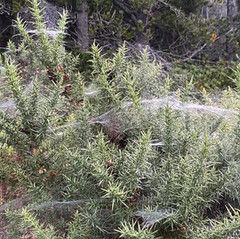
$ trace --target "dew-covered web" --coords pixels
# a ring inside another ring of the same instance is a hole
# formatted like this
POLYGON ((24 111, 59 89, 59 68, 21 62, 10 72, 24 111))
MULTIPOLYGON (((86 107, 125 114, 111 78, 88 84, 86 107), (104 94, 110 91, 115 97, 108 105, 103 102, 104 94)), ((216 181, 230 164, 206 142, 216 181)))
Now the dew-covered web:
MULTIPOLYGON (((215 117, 219 117, 224 119, 228 121, 233 121, 238 113, 236 110, 220 108, 220 107, 206 105, 189 102, 182 102, 181 100, 171 96, 169 97, 164 97, 152 99, 145 99, 140 101, 141 113, 150 119, 156 118, 156 114, 160 109, 164 109, 168 106, 173 110, 181 113, 182 114, 187 114, 193 117, 199 115, 206 114, 215 117)), ((99 124, 105 127, 111 127, 116 124, 116 122, 120 125, 117 129, 115 126, 114 130, 118 130, 122 132, 126 132, 130 129, 138 128, 141 123, 140 117, 137 117, 138 112, 135 109, 133 102, 128 101, 123 104, 121 108, 114 108, 104 113, 89 120, 89 124, 99 124)), ((49 130, 49 133, 55 133, 60 136, 64 134, 66 128, 76 128, 81 127, 81 122, 71 122, 49 130)), ((0 110, 4 112, 14 113, 16 109, 14 101, 11 99, 10 99, 0 102, 0 110)), ((31 81, 25 88, 24 95, 28 95, 33 88, 34 81, 31 81)), ((100 92, 96 89, 90 89, 85 92, 85 96, 89 96, 96 95, 100 92)), ((164 146, 163 142, 154 142, 150 144, 153 146, 164 146)))
MULTIPOLYGON (((13 113, 15 111, 16 107, 16 106, 13 100, 12 99, 8 99, 11 97, 7 97, 9 98, 6 100, 1 101, 0 99, 0 110, 4 112, 9 112, 13 113)), ((25 87, 23 95, 25 96, 29 94, 32 90, 33 88, 34 80, 33 80, 25 87)))
POLYGON ((96 198, 98 199, 91 199, 67 201, 47 201, 42 203, 36 204, 38 205, 33 204, 28 206, 27 209, 32 211, 50 213, 50 212, 55 213, 59 214, 57 215, 66 216, 73 215, 74 211, 75 211, 81 207, 85 206, 88 203, 96 203, 101 202, 104 200, 100 198, 96 198))
MULTIPOLYGON (((152 117, 156 114, 159 109, 163 109, 168 106, 173 110, 178 111, 184 114, 194 115, 198 114, 207 114, 218 117, 222 117, 226 120, 231 121, 238 115, 238 111, 229 109, 224 109, 219 107, 213 106, 209 106, 201 104, 181 102, 181 101, 175 98, 171 97, 164 97, 160 98, 147 100, 142 100, 140 103, 142 109, 142 113, 143 113, 152 117)), ((134 113, 132 109, 134 108, 134 102, 125 102, 121 109, 112 109, 101 115, 95 117, 89 120, 89 124, 99 124, 107 127, 115 123, 117 117, 124 117, 130 120, 134 118, 134 113)), ((72 122, 53 129, 53 131, 57 131, 62 130, 65 128, 71 127, 75 128, 80 126, 82 122, 72 122)), ((87 92, 85 93, 90 95, 96 93, 95 92, 87 92)), ((151 145, 161 145, 161 141, 160 143, 154 143, 151 145)), ((124 128, 126 129, 121 129, 124 131, 128 130, 128 128, 124 128)), ((135 126, 129 126, 130 128, 135 126)), ((121 120, 121 118, 117 121, 121 120)))
MULTIPOLYGON (((179 114, 182 120, 183 120, 185 116, 189 116, 192 120, 201 119, 201 117, 207 117, 206 120, 209 120, 209 125, 215 123, 213 122, 222 121, 231 124, 236 120, 239 113, 235 110, 221 108, 219 107, 187 102, 183 102, 173 97, 164 97, 155 99, 147 100, 143 100, 140 102, 141 108, 141 112, 135 109, 133 102, 125 102, 121 108, 114 108, 100 115, 90 119, 87 123, 92 124, 100 125, 108 130, 112 130, 118 134, 128 134, 129 131, 142 129, 144 119, 150 122, 150 124, 157 120, 159 110, 165 111, 164 110, 167 106, 179 114)), ((59 127, 52 129, 51 132, 59 136, 65 136, 66 129, 70 128, 75 129, 81 127, 81 122, 72 122, 63 125, 59 127)), ((166 144, 160 139, 156 138, 150 143, 150 146, 157 147, 162 147, 166 144)), ((171 145, 177 145, 174 141, 171 145)), ((191 123, 195 124, 194 121, 191 123)))
MULTIPOLYGON (((56 215, 64 217, 69 217, 69 215, 73 215, 75 211, 82 207, 83 207, 90 203, 103 203, 105 199, 101 198, 89 199, 76 200, 68 201, 48 201, 36 204, 32 202, 31 198, 26 196, 25 197, 16 199, 4 205, 0 206, 0 215, 4 215, 5 210, 22 210, 23 206, 28 210, 37 212, 47 216, 48 217, 51 215, 56 215), (24 204, 28 204, 25 207, 24 204)), ((169 217, 173 216, 176 212, 172 209, 163 209, 161 210, 156 210, 152 211, 144 210, 137 211, 133 214, 138 218, 142 218, 142 227, 150 227, 159 222, 169 217)))
MULTIPOLYGON (((172 111, 178 112, 183 120, 186 115, 193 119, 204 117, 207 116, 211 122, 219 120, 223 120, 229 123, 234 122, 238 115, 238 111, 230 109, 226 109, 214 106, 208 106, 206 105, 188 102, 181 102, 180 100, 173 97, 164 97, 160 98, 143 100, 140 103, 141 108, 141 112, 134 110, 134 102, 126 102, 121 109, 112 109, 105 113, 94 118, 89 121, 89 123, 94 124, 99 124, 104 127, 111 128, 117 130, 113 127, 116 121, 121 126, 117 128, 119 133, 125 133, 131 130, 137 129, 141 129, 142 123, 143 118, 151 123, 156 120, 159 110, 163 110, 167 107, 170 107, 172 111), (141 118, 140 113, 143 117, 141 118)), ((150 143, 151 146, 155 146, 160 147, 164 146, 164 142, 158 141, 150 143)))
POLYGON ((61 34, 65 34, 63 31, 51 29, 43 29, 41 32, 36 30, 28 30, 28 33, 33 34, 37 34, 44 33, 51 37, 57 37, 61 34))
POLYGON ((154 224, 159 222, 167 218, 172 216, 176 213, 175 211, 171 209, 167 209, 167 210, 147 211, 146 210, 138 211, 134 214, 134 215, 140 218, 142 218, 142 226, 148 228, 153 226, 154 224))
MULTIPOLYGON (((143 110, 146 110, 153 113, 157 111, 162 108, 164 108, 168 106, 172 108, 171 109, 185 113, 207 113, 223 117, 227 119, 231 119, 234 115, 238 114, 238 112, 234 110, 226 109, 218 108, 220 107, 201 105, 202 104, 189 103, 181 102, 181 101, 171 97, 162 97, 164 98, 160 98, 148 100, 144 100, 140 101, 140 105, 142 106, 143 110)), ((111 110, 101 115, 96 117, 92 120, 91 119, 90 123, 96 123, 104 125, 107 125, 111 120, 112 114, 115 110, 111 110)), ((134 102, 126 102, 124 106, 125 107, 130 107, 134 106, 134 102)))

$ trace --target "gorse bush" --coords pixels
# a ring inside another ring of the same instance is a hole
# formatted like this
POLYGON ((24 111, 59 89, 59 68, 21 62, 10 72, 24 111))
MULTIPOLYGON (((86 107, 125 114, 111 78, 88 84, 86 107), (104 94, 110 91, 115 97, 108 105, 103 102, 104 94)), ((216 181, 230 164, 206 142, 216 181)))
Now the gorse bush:
POLYGON ((28 199, 28 204, 24 209, 6 210, 4 218, 9 224, 9 239, 32 235, 37 238, 161 238, 224 238, 235 234, 240 227, 239 212, 240 199, 239 158, 239 147, 240 125, 239 106, 240 100, 238 91, 226 90, 216 102, 204 91, 197 101, 193 96, 191 83, 185 88, 173 91, 173 83, 161 71, 161 65, 149 60, 146 49, 134 63, 127 55, 127 48, 123 45, 112 58, 106 58, 94 43, 91 50, 92 73, 86 77, 78 71, 78 59, 64 49, 64 31, 68 16, 64 12, 56 30, 45 29, 38 3, 34 0, 32 6, 32 12, 35 19, 35 30, 28 30, 27 25, 17 18, 16 24, 21 40, 17 45, 9 42, 9 51, 1 57, 1 88, 5 93, 1 103, 0 122, 0 160, 1 164, 0 179, 14 189, 21 187, 28 199))

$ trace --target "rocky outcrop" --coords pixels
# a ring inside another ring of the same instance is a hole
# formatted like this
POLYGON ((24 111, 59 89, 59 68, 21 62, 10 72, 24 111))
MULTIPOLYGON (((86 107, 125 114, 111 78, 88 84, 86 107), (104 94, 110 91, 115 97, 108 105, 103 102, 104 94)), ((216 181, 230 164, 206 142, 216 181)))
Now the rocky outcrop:
MULTIPOLYGON (((15 30, 12 26, 15 19, 16 18, 16 14, 12 15, 10 6, 6 7, 1 4, 2 1, 0 0, 0 50, 5 48, 9 39, 16 34, 15 30)), ((64 9, 53 4, 43 0, 40 0, 40 4, 42 9, 43 16, 43 20, 45 24, 48 29, 56 29, 58 26, 58 21, 60 18, 60 14, 63 10, 64 9)), ((35 29, 33 25, 29 24, 33 19, 30 9, 26 6, 22 6, 24 7, 19 11, 18 15, 26 22, 28 22, 28 30, 33 30, 35 29)))
POLYGON ((206 19, 209 19, 217 17, 220 18, 224 17, 228 17, 230 11, 232 17, 238 13, 238 7, 237 0, 223 0, 222 3, 212 0, 210 0, 210 4, 209 5, 202 8, 201 13, 206 19))
MULTIPOLYGON (((41 0, 40 3, 40 8, 41 6, 43 16, 43 20, 47 28, 51 29, 55 29, 58 28, 58 22, 60 18, 60 14, 63 10, 63 9, 53 4, 43 0, 41 0)), ((33 18, 30 10, 27 6, 23 8, 22 8, 18 14, 19 14, 20 18, 27 22, 29 22, 33 20, 33 18)), ((29 25, 28 24, 28 29, 31 30, 35 29, 33 26, 29 25)))

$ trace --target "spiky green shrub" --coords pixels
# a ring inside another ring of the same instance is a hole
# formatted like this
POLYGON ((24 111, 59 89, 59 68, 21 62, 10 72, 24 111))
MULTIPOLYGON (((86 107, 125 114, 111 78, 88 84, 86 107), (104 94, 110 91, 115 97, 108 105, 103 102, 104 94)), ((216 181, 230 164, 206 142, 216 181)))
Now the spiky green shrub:
POLYGON ((240 65, 238 64, 236 68, 236 70, 234 70, 235 75, 235 79, 233 79, 234 82, 236 86, 238 91, 239 91, 240 87, 240 65))
POLYGON ((161 65, 149 60, 147 50, 143 51, 135 63, 128 58, 127 49, 124 44, 112 58, 107 58, 94 43, 92 47, 91 54, 92 73, 86 77, 77 71, 78 59, 64 49, 65 13, 60 21, 58 30, 50 30, 45 28, 37 1, 34 0, 32 9, 36 22, 36 29, 29 32, 22 21, 18 18, 16 25, 22 40, 17 46, 10 42, 9 51, 1 59, 1 75, 4 79, 5 98, 13 100, 1 102, 0 135, 1 148, 0 152, 1 164, 0 177, 14 188, 22 186, 29 198, 29 205, 24 209, 7 211, 5 215, 10 225, 9 234, 12 238, 27 236, 30 232, 37 238, 202 238, 206 238, 205 227, 209 228, 210 235, 225 238, 239 229, 239 188, 240 182, 238 174, 239 164, 239 135, 240 130, 239 109, 240 98, 239 93, 227 89, 216 102, 204 92, 195 100, 192 91, 193 85, 173 91, 171 87, 172 83, 161 71, 161 65), (225 215, 231 203, 236 207, 231 215, 225 215), (219 221, 211 223, 210 217, 219 221))

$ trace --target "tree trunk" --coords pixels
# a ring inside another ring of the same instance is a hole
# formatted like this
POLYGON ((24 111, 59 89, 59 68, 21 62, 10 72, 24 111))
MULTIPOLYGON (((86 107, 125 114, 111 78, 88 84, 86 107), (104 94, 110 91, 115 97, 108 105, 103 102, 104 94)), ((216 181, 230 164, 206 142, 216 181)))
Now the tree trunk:
MULTIPOLYGON (((233 29, 233 22, 234 6, 234 0, 227 0, 227 15, 229 22, 230 29, 233 29)), ((226 51, 228 54, 228 61, 232 61, 233 57, 233 50, 231 44, 230 39, 228 39, 226 45, 226 51)))
POLYGON ((77 3, 77 17, 76 28, 77 42, 81 48, 81 49, 83 52, 87 52, 89 47, 89 43, 88 24, 88 16, 87 9, 88 7, 87 0, 83 0, 79 5, 77 3))
POLYGON ((2 14, 1 16, 0 14, 0 50, 1 52, 1 48, 5 48, 7 45, 7 43, 10 38, 12 34, 11 29, 12 31, 12 21, 11 16, 10 16, 6 14, 2 14))

